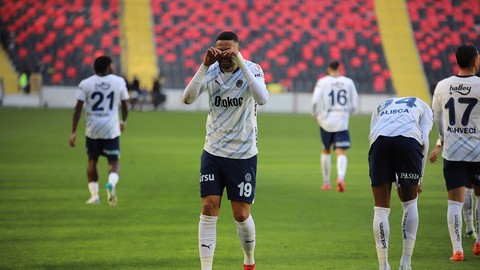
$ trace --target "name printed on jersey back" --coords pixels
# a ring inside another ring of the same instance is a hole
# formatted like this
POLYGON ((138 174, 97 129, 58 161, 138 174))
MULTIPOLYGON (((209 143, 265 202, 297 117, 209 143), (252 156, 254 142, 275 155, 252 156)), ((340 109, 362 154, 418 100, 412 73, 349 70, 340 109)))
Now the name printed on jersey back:
POLYGON ((400 108, 398 109, 384 110, 380 112, 380 116, 387 115, 399 114, 404 113, 409 113, 409 110, 407 108, 403 109, 404 108, 400 108))
POLYGON ((456 127, 448 126, 447 129, 447 131, 451 133, 466 134, 476 134, 476 128, 474 127, 469 127, 471 128, 465 127, 466 128, 456 127))

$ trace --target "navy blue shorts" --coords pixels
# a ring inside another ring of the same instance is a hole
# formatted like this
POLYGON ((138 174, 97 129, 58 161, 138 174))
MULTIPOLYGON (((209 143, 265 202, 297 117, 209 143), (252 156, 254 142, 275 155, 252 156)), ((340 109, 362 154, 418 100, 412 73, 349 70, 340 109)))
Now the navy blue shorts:
POLYGON ((97 159, 100 155, 104 156, 109 160, 118 160, 120 157, 120 141, 119 137, 111 139, 93 139, 86 137, 86 147, 88 156, 93 159, 97 159))
POLYGON ((422 169, 423 147, 416 139, 401 136, 391 137, 379 136, 373 144, 371 145, 368 156, 369 166, 369 171, 371 186, 377 186, 391 182, 395 182, 398 175, 398 183, 401 185, 418 185, 421 177, 422 169))
POLYGON ((480 162, 473 162, 453 161, 449 161, 444 159, 444 166, 443 171, 447 189, 448 190, 454 189, 463 186, 469 186, 473 185, 480 186, 480 162))
POLYGON ((222 196, 224 188, 226 187, 228 199, 234 201, 241 201, 249 203, 253 203, 255 195, 257 160, 257 155, 247 159, 233 159, 220 157, 212 155, 204 150, 201 157, 200 180, 199 178, 201 198, 208 195, 215 195, 222 196))
POLYGON ((333 148, 336 149, 338 148, 343 149, 349 149, 351 145, 350 137, 349 132, 348 130, 337 132, 328 132, 320 128, 321 139, 325 149, 330 149, 330 148, 333 143, 333 148))

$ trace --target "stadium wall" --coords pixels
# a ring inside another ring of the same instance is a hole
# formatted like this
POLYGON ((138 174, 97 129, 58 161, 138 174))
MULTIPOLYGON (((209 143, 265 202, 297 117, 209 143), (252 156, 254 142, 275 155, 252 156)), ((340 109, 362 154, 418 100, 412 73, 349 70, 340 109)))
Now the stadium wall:
MULTIPOLYGON (((3 106, 30 107, 63 108, 73 108, 76 102, 75 97, 77 87, 57 86, 44 86, 41 91, 40 95, 5 95, 3 99, 3 106)), ((292 113, 309 114, 311 109, 311 93, 282 93, 280 94, 271 94, 268 103, 264 106, 259 106, 259 112, 286 113, 292 113)), ((207 95, 200 95, 199 99, 192 105, 185 105, 182 101, 182 95, 183 91, 179 89, 165 89, 164 92, 167 96, 167 100, 165 105, 165 109, 171 111, 208 111, 208 104, 207 95)), ((359 97, 359 105, 358 114, 371 114, 381 101, 392 96, 381 94, 361 94, 359 97)))

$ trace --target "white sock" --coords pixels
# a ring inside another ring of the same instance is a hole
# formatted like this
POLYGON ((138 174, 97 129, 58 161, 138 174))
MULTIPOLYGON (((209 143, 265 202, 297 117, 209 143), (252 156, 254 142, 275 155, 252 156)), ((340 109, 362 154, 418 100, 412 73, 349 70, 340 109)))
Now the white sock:
POLYGON ((479 242, 480 244, 480 196, 475 196, 476 198, 476 205, 475 210, 476 216, 475 220, 477 239, 476 237, 476 242, 479 242))
POLYGON ((344 180, 346 173, 347 166, 348 162, 346 155, 339 155, 337 158, 337 171, 338 179, 342 181, 344 180))
POLYGON ((474 204, 473 189, 471 188, 465 188, 465 193, 463 209, 463 213, 465 225, 465 229, 466 233, 473 231, 474 231, 474 208, 474 204))
POLYGON ((321 156, 321 166, 324 184, 330 184, 331 166, 331 159, 330 154, 326 154, 322 153, 321 156))
POLYGON ((255 264, 254 256, 255 242, 256 239, 255 234, 255 226, 254 221, 251 215, 244 221, 240 222, 235 221, 237 228, 238 236, 244 252, 244 265, 251 265, 255 264))
POLYGON ((99 196, 98 194, 99 186, 98 182, 88 182, 88 187, 92 198, 97 198, 98 200, 99 196))
POLYGON ((390 268, 388 261, 388 251, 389 235, 390 231, 388 218, 389 218, 390 209, 381 207, 374 207, 373 232, 375 240, 377 256, 379 264, 379 270, 389 270, 390 268))
POLYGON ((108 176, 108 183, 109 183, 115 188, 119 180, 119 176, 118 173, 114 172, 111 172, 108 176))
POLYGON ((417 198, 406 202, 402 202, 403 213, 402 224, 403 246, 402 259, 401 257, 400 265, 409 266, 411 265, 411 259, 413 252, 415 244, 419 221, 418 209, 417 204, 417 198))
POLYGON ((201 214, 200 217, 198 233, 199 245, 199 253, 201 264, 201 270, 211 270, 213 263, 213 259, 216 243, 216 225, 218 217, 216 216, 208 216, 201 214))
POLYGON ((460 251, 463 253, 461 233, 462 229, 462 215, 461 210, 462 212, 463 203, 458 202, 450 200, 448 200, 447 222, 451 241, 454 254, 456 251, 460 251))

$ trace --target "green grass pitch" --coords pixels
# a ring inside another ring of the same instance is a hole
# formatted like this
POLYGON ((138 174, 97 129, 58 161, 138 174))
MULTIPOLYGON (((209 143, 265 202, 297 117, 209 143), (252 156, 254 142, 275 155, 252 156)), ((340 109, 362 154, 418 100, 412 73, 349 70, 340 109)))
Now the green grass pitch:
MULTIPOLYGON (((204 140, 206 112, 131 112, 126 130, 121 139, 122 151, 120 181, 118 188, 119 202, 116 208, 109 208, 102 188, 101 205, 87 206, 86 162, 83 116, 77 137, 77 148, 70 148, 68 144, 73 110, 0 108, 0 269, 199 269, 197 231, 200 208, 198 189, 199 161, 204 140)), ((257 195, 252 210, 257 232, 256 260, 258 269, 278 270, 287 269, 378 269, 372 230, 373 201, 369 184, 367 156, 369 116, 354 116, 351 120, 352 147, 348 153, 347 191, 343 193, 320 191, 321 173, 319 165, 320 147, 319 131, 316 122, 309 115, 272 114, 260 113, 258 117, 259 127, 259 147, 257 185, 257 195)), ((424 181, 424 191, 419 200, 420 221, 413 261, 413 269, 480 269, 480 258, 472 255, 473 239, 464 239, 465 261, 460 263, 450 262, 451 248, 446 221, 447 204, 441 163, 427 165, 424 181)), ((241 269, 243 257, 228 201, 224 200, 218 223, 214 270, 241 269)), ((401 254, 401 207, 396 194, 392 193, 390 252, 391 269, 397 269, 401 254)), ((106 159, 99 161, 100 187, 106 184, 106 159)), ((436 129, 431 134, 431 145, 436 141, 436 129)), ((334 158, 332 168, 336 168, 334 158)))

